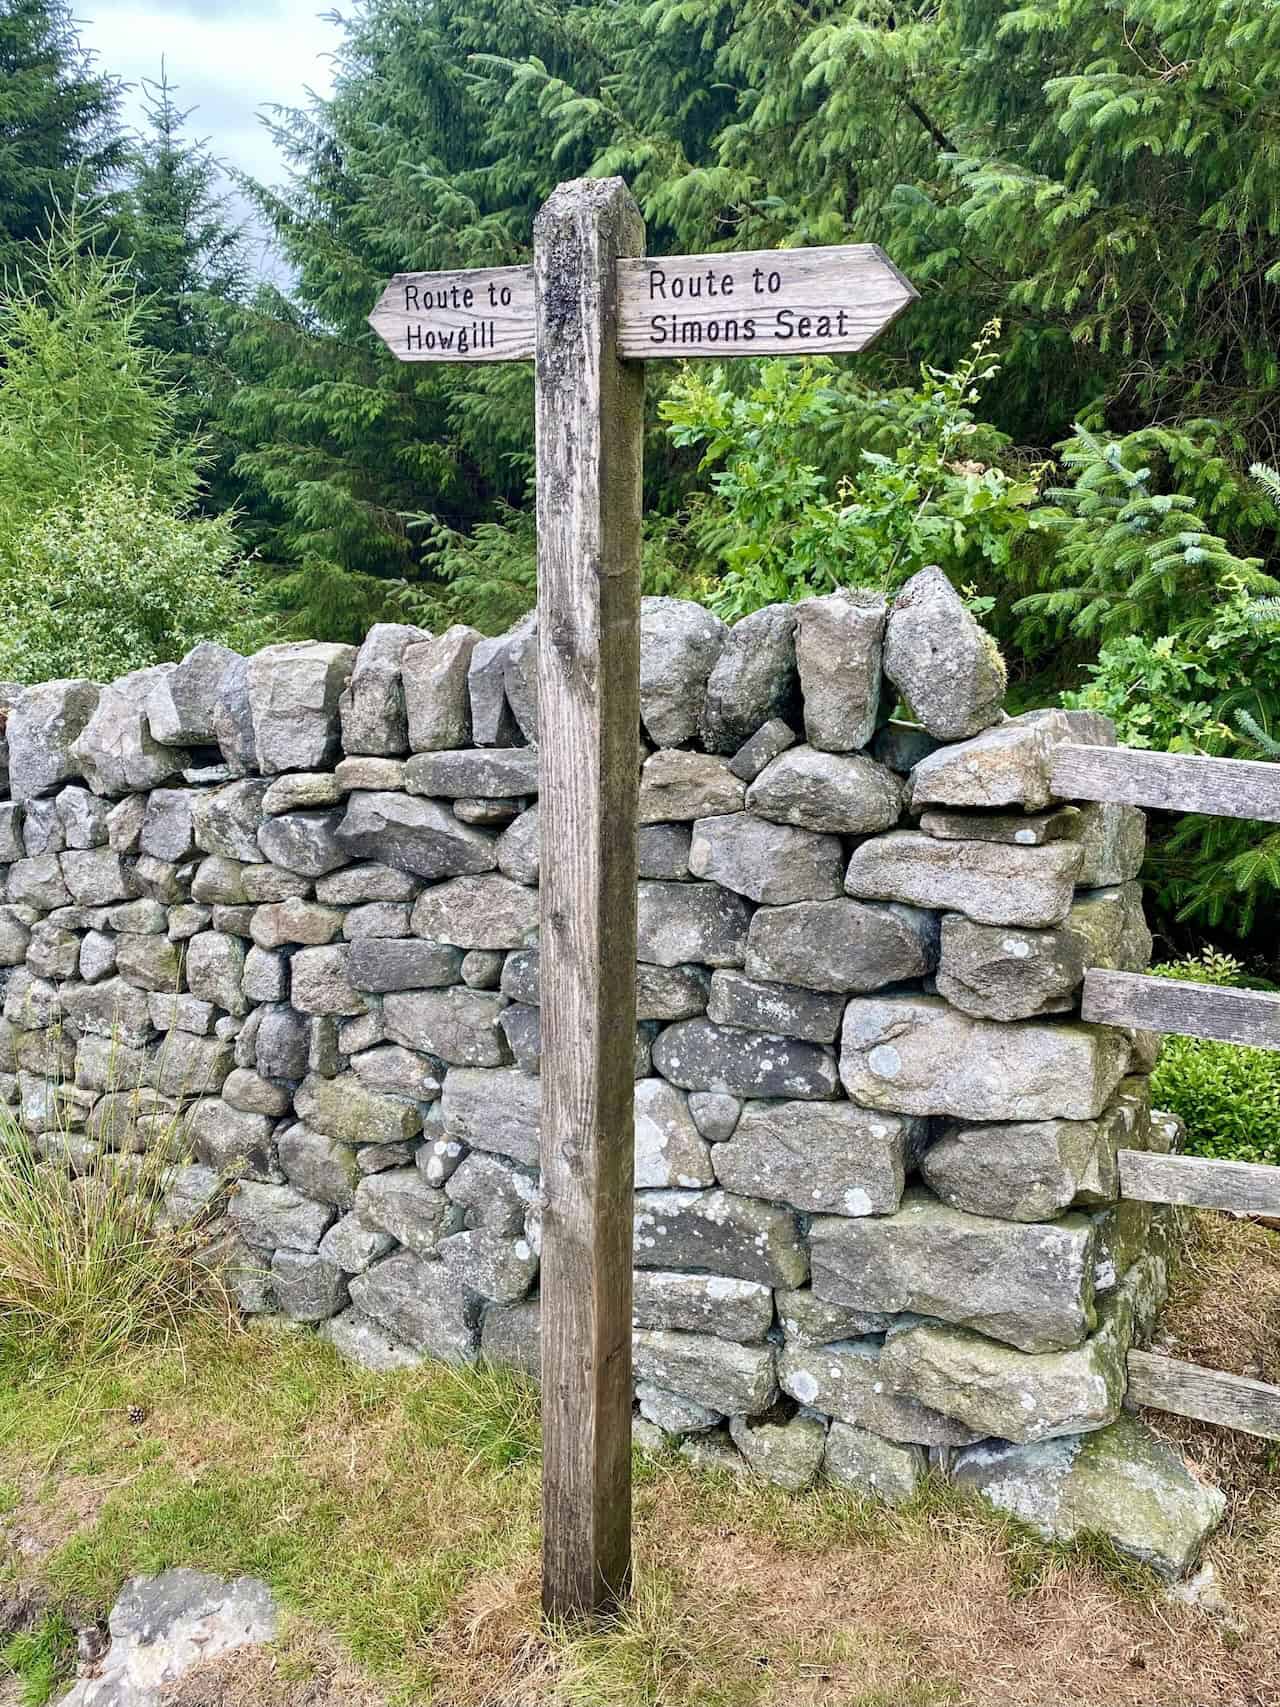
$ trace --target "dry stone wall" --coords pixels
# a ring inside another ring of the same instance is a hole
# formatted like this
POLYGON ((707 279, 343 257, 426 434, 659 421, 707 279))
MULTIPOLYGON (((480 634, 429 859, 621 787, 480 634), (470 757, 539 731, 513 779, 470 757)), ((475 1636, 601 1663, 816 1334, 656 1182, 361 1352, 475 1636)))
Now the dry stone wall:
MULTIPOLYGON (((1059 1534, 1116 1502, 1091 1442, 1120 1416, 1126 1348, 1150 1329, 1165 1277, 1149 1206, 1117 1203, 1117 1148, 1168 1145, 1169 1124, 1150 1118, 1150 1039, 1080 1023, 1077 1000, 1086 967, 1142 968, 1151 950, 1136 881, 1145 842, 1140 812, 1053 798, 1050 753, 1061 741, 1114 742, 1105 720, 1058 710, 1005 718, 999 654, 938 571, 923 571, 893 604, 858 591, 760 611, 731 626, 684 600, 646 599, 642 616, 634 1347, 639 1435, 677 1437, 691 1455, 802 1488, 819 1476, 899 1499, 935 1460, 1059 1534), (1025 1488, 1054 1489, 1054 1514, 1026 1510, 1025 1488)), ((52 1164, 125 1166, 150 1144, 174 1144, 167 1214, 203 1217, 242 1308, 315 1324, 342 1352, 377 1367, 482 1355, 538 1369, 539 1081, 537 633, 532 617, 501 638, 383 624, 361 645, 281 644, 245 659, 214 645, 107 685, 68 680, 9 691, 0 819, 0 1089, 52 1164)), ((1169 1534, 1133 1545, 1173 1571, 1191 1560, 1212 1514, 1179 1463, 1152 1445, 1169 1534)))

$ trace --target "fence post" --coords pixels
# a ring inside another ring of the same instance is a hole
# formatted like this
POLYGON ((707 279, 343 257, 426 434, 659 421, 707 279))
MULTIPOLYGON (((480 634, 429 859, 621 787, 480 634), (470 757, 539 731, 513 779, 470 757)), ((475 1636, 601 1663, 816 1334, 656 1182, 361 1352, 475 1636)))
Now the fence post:
POLYGON ((630 1578, 631 1310, 639 666, 639 620, 643 367, 616 357, 616 259, 644 253, 644 223, 622 180, 581 180, 559 186, 535 223, 536 366, 541 894, 542 1409, 544 1438, 544 1610, 556 1618, 605 1609, 627 1593, 630 1578))

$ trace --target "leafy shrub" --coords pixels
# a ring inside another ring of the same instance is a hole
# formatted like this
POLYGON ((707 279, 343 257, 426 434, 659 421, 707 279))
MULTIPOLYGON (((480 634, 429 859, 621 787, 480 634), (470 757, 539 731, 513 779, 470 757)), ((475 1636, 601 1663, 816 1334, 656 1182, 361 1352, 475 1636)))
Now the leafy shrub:
MULTIPOLYGON (((1187 1127, 1186 1150, 1191 1154, 1214 1158, 1280 1165, 1280 1053, 1208 1040, 1175 1036, 1165 1038, 1163 1052, 1152 1079, 1155 1104, 1179 1115, 1187 1127)), ((1256 981, 1247 978, 1239 960, 1207 950, 1200 956, 1152 968, 1156 974, 1174 979, 1234 987, 1256 987, 1256 981)))
MULTIPOLYGON (((160 1136, 141 1157, 106 1151, 74 1174, 58 1157, 74 1151, 74 1138, 57 1125, 41 1139, 41 1156, 10 1110, 0 1107, 0 1356, 30 1367, 47 1362, 85 1362, 114 1355, 128 1344, 168 1337, 192 1314, 226 1313, 225 1301, 199 1258, 199 1244, 190 1227, 168 1225, 161 1213, 162 1195, 176 1145, 160 1136)), ((50 1106, 60 1107, 55 1091, 50 1106)))
POLYGON ((0 677, 30 682, 73 675, 104 681, 143 666, 177 659, 200 640, 217 640, 249 650, 267 638, 250 570, 239 560, 229 519, 195 520, 173 514, 150 488, 138 489, 126 475, 114 475, 85 488, 31 520, 0 554, 0 677))

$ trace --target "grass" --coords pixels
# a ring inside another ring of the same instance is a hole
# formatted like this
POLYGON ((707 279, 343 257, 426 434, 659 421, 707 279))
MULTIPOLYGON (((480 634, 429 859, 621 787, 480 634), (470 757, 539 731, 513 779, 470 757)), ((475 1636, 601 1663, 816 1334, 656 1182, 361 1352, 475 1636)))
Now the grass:
MULTIPOLYGON (((345 1365, 315 1336, 267 1328, 230 1336, 197 1321, 181 1345, 140 1345, 78 1377, 0 1364, 0 1485, 13 1491, 0 1530, 12 1547, 10 1571, 35 1572, 49 1609, 74 1624, 103 1614, 128 1575, 179 1564, 266 1577, 291 1617, 284 1642, 272 1653, 221 1664, 184 1685, 181 1707, 617 1707, 1026 1707, 1081 1703, 1152 1707, 1267 1700, 1280 1626, 1280 1473, 1256 1459, 1233 1481, 1233 1520, 1214 1558, 1244 1619, 1244 1635, 1163 1600, 1148 1575, 1094 1544, 1054 1549, 933 1479, 910 1504, 895 1511, 830 1488, 799 1495, 694 1470, 675 1455, 635 1461, 636 1595, 612 1623, 548 1630, 538 1614, 540 1467, 535 1391, 510 1371, 433 1367, 376 1378, 345 1365)), ((1275 1245, 1236 1253, 1227 1310, 1245 1310, 1275 1245)), ((1211 1475, 1225 1435, 1188 1442, 1211 1475)), ((1206 1308, 1190 1285, 1172 1315, 1198 1321, 1206 1308)))
POLYGON ((33 1629, 12 1635, 0 1649, 0 1675, 8 1674, 18 1681, 17 1707, 44 1707, 65 1684, 70 1675, 76 1646, 76 1632, 61 1612, 45 1614, 33 1629))
MULTIPOLYGON (((193 1312, 229 1315, 225 1296, 199 1258, 199 1242, 191 1228, 165 1226, 160 1215, 163 1188, 179 1148, 174 1135, 161 1133, 143 1155, 105 1152, 75 1174, 56 1161, 43 1161, 8 1109, 0 1111, 0 1354, 79 1365, 118 1355, 122 1348, 143 1339, 177 1338, 193 1312)), ((70 1133, 53 1131, 54 1153, 71 1143, 70 1133)))

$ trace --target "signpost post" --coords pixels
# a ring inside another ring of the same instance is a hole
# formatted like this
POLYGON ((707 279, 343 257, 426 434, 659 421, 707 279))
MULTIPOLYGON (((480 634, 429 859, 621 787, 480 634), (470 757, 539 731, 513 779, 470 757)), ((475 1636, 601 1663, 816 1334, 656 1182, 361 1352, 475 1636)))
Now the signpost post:
POLYGON ((584 180, 560 185, 537 215, 533 266, 394 276, 369 319, 398 360, 413 362, 536 360, 541 887, 540 902, 542 1196, 543 1605, 549 1616, 571 1617, 606 1609, 628 1593, 631 1567, 631 1311, 642 418, 645 359, 860 352, 916 299, 915 290, 875 245, 645 259, 643 220, 622 180, 584 180))

